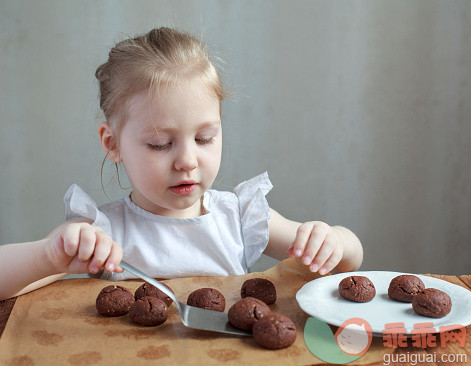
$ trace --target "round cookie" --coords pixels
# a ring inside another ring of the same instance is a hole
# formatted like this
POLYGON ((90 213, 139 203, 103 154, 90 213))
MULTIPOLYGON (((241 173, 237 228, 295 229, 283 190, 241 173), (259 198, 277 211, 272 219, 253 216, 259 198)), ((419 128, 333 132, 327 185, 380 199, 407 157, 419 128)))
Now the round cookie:
POLYGON ((414 297, 421 291, 425 289, 425 286, 421 279, 416 276, 412 275, 401 275, 392 279, 389 286, 388 291, 388 296, 394 300, 403 302, 412 303, 414 297))
POLYGON ((97 297, 96 302, 96 307, 99 313, 105 316, 113 317, 122 316, 128 314, 129 310, 131 306, 134 302, 134 297, 131 291, 121 286, 115 285, 111 285, 102 289, 97 297))
POLYGON ((275 303, 276 299, 276 289, 273 283, 267 279, 259 278, 254 278, 245 281, 241 288, 241 297, 244 298, 249 297, 253 297, 258 299, 264 302, 268 305, 275 303))
POLYGON ((131 307, 129 311, 129 316, 132 322, 140 325, 147 326, 155 326, 159 325, 163 323, 167 320, 168 315, 168 311, 167 306, 164 301, 156 297, 148 296, 144 296, 135 301, 131 307))
POLYGON ((224 296, 218 290, 211 288, 202 288, 192 292, 188 297, 187 301, 187 305, 221 312, 224 312, 225 307, 226 303, 224 296))
MULTIPOLYGON (((170 306, 173 302, 173 300, 167 295, 162 291, 158 289, 158 288, 147 282, 146 282, 138 288, 135 292, 135 300, 137 300, 142 297, 149 296, 158 298, 164 301, 167 306, 170 306)), ((163 285, 173 292, 173 291, 169 286, 164 283, 161 284, 163 285)))
POLYGON ((236 302, 229 310, 228 313, 228 318, 230 323, 239 329, 248 330, 252 329, 254 323, 270 313, 271 311, 269 307, 262 301, 252 297, 247 297, 236 302))
POLYGON ((451 310, 452 304, 451 299, 448 294, 444 292, 437 289, 431 288, 427 288, 416 295, 413 300, 412 303, 413 310, 418 314, 423 316, 435 318, 440 318, 446 316, 451 310))
POLYGON ((271 313, 261 319, 254 324, 252 329, 253 337, 256 343, 261 346, 270 349, 279 349, 288 347, 294 343, 297 333, 295 324, 287 317, 280 314, 271 313))
POLYGON ((343 279, 339 284, 338 289, 341 296, 346 299, 350 301, 363 303, 371 301, 375 297, 376 293, 375 288, 373 284, 367 277, 361 276, 350 276, 343 279))

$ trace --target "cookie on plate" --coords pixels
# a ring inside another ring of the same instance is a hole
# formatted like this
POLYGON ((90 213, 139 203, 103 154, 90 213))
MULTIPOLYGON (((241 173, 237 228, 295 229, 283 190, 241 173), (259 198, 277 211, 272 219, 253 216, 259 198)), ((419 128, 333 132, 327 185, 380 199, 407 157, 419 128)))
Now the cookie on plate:
POLYGON ((279 349, 288 347, 294 343, 297 333, 295 324, 287 317, 276 313, 270 313, 254 323, 252 330, 254 339, 257 344, 268 349, 279 349))
POLYGON ((156 326, 162 324, 167 320, 168 314, 168 309, 166 303, 162 300, 156 297, 144 296, 135 301, 133 305, 130 307, 129 314, 131 321, 139 325, 148 326, 156 326))
POLYGON ((252 278, 254 279, 249 279, 244 282, 241 288, 241 297, 244 298, 249 297, 253 297, 258 299, 264 302, 268 305, 275 303, 276 299, 276 289, 273 283, 267 279, 259 278, 252 278))
MULTIPOLYGON (((156 287, 151 284, 147 282, 146 282, 138 288, 135 292, 135 300, 137 300, 142 297, 149 296, 158 298, 164 301, 167 306, 171 305, 173 301, 170 297, 156 287)), ((169 286, 164 283, 161 284, 163 285, 173 292, 173 291, 169 286)))
POLYGON ((187 301, 187 305, 221 312, 224 312, 226 302, 224 296, 218 290, 211 288, 202 288, 192 292, 188 297, 187 301))
POLYGON ((344 298, 350 301, 363 303, 371 301, 375 297, 376 293, 375 288, 373 284, 367 277, 361 276, 349 276, 340 281, 338 288, 340 295, 344 298))
POLYGON ((97 297, 96 302, 96 308, 101 315, 112 317, 122 316, 128 314, 129 310, 131 306, 134 302, 134 297, 131 291, 121 286, 115 285, 111 285, 102 289, 97 297))
POLYGON ((417 314, 428 317, 437 318, 441 318, 447 315, 451 311, 452 303, 451 299, 448 294, 444 292, 437 289, 431 288, 427 288, 417 294, 414 298, 412 302, 413 309, 417 314))
POLYGON ((388 290, 388 296, 392 299, 397 301, 404 302, 412 303, 413 298, 421 291, 425 289, 425 285, 419 277, 412 275, 399 275, 391 280, 388 290))
POLYGON ((230 323, 236 327, 240 329, 247 330, 251 330, 255 322, 261 319, 267 315, 271 312, 270 308, 262 301, 252 297, 247 297, 236 302, 229 310, 228 313, 228 318, 230 323))

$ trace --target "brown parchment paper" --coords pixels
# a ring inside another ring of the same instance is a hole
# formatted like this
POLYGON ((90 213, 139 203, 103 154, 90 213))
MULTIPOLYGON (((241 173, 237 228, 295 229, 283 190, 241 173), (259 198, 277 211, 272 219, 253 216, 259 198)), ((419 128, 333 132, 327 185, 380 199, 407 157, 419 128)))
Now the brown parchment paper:
MULTIPOLYGON (((93 279, 78 279, 62 280, 18 298, 0 341, 0 365, 144 365, 150 364, 181 365, 239 365, 244 364, 297 365, 326 364, 311 353, 304 343, 304 326, 309 316, 301 310, 295 299, 295 294, 303 285, 319 276, 310 272, 296 259, 287 259, 265 272, 236 276, 182 278, 162 281, 171 287, 180 301, 185 302, 189 294, 198 288, 209 287, 218 289, 226 298, 226 313, 231 306, 240 299, 240 289, 243 282, 249 278, 262 277, 271 280, 277 289, 277 301, 269 308, 292 319, 298 330, 297 338, 294 344, 287 348, 273 351, 259 347, 251 337, 240 337, 191 329, 183 326, 175 306, 171 304, 167 322, 157 327, 142 327, 131 323, 128 317, 107 318, 98 314, 95 307, 95 300, 101 289, 111 282, 93 279)), ((392 351, 382 346, 382 338, 374 338, 371 347, 365 355, 351 364, 366 364, 381 361, 384 354, 392 351)), ((122 285, 134 292, 143 282, 135 280, 112 283, 122 285)))

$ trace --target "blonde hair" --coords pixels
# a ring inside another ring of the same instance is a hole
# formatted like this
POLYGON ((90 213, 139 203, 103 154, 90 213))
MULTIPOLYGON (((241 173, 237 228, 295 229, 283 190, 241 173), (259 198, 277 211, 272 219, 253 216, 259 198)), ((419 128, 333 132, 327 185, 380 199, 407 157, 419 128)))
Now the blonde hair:
POLYGON ((168 28, 153 29, 146 34, 119 42, 110 51, 108 61, 97 68, 95 75, 99 82, 100 92, 100 106, 114 133, 118 136, 126 120, 128 107, 127 103, 132 96, 144 90, 156 90, 163 85, 175 85, 182 81, 201 80, 222 101, 226 96, 219 73, 211 60, 203 42, 192 35, 168 28))
MULTIPOLYGON (((121 41, 114 46, 109 53, 108 61, 97 68, 95 75, 99 82, 100 94, 100 106, 113 134, 113 144, 117 144, 124 124, 128 117, 128 101, 136 94, 142 91, 156 92, 162 85, 176 85, 181 82, 197 80, 203 82, 218 98, 220 102, 228 95, 223 86, 219 72, 211 60, 205 46, 201 40, 190 34, 173 29, 162 27, 151 30, 146 34, 121 41)), ((106 158, 105 156, 102 166, 102 172, 106 158)))

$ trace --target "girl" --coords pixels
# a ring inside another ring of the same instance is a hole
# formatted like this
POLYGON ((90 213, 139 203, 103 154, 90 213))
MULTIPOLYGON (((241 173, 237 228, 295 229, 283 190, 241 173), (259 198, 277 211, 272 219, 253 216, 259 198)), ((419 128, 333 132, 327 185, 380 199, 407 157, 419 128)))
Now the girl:
POLYGON ((120 42, 110 51, 108 61, 97 69, 96 74, 100 87, 100 106, 107 120, 97 127, 100 141, 107 158, 116 164, 123 163, 132 187, 131 196, 99 207, 78 185, 71 185, 65 196, 67 221, 55 229, 44 240, 0 246, 0 300, 19 295, 46 285, 70 273, 86 273, 106 279, 119 280, 133 277, 119 266, 124 251, 124 259, 151 276, 159 278, 245 274, 263 253, 280 260, 289 257, 299 257, 306 266, 322 275, 332 270, 351 271, 358 269, 362 261, 363 252, 360 242, 352 232, 340 226, 332 226, 320 221, 307 222, 303 224, 288 220, 269 207, 265 197, 272 187, 266 173, 239 184, 232 193, 210 190, 220 167, 222 144, 221 102, 226 96, 219 75, 201 42, 190 35, 166 28, 160 28, 138 37, 120 42))

